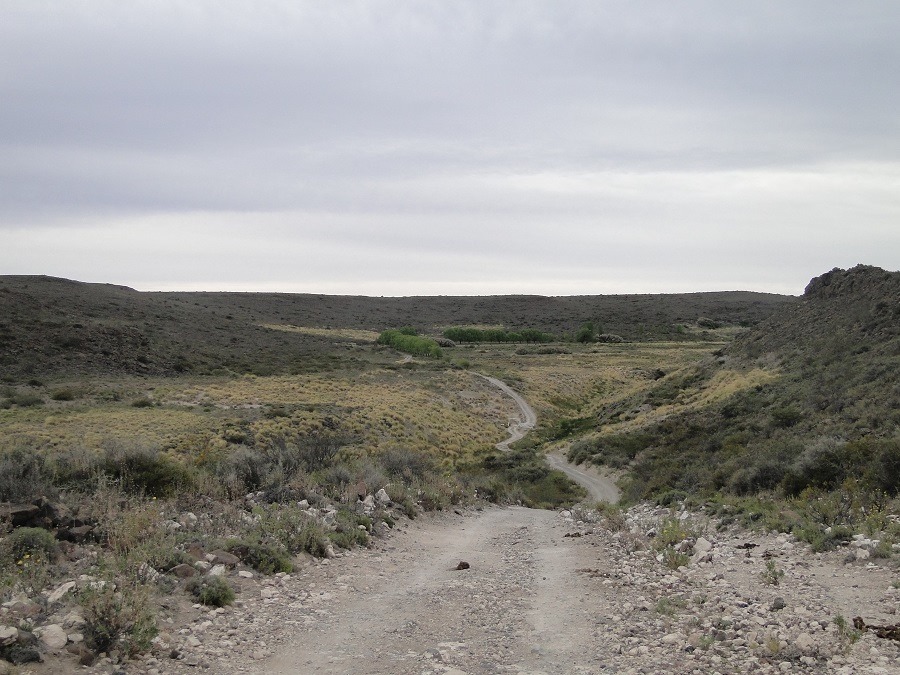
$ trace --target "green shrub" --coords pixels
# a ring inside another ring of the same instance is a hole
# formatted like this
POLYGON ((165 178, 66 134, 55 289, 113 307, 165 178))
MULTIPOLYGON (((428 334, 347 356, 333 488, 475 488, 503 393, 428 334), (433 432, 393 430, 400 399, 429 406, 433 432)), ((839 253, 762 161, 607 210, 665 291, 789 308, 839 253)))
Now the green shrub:
POLYGON ((422 453, 399 447, 394 447, 386 450, 379 455, 378 460, 384 470, 389 476, 400 478, 407 482, 417 479, 422 480, 436 469, 434 459, 422 453))
POLYGON ((101 466, 103 472, 119 481, 123 490, 133 493, 140 493, 154 497, 165 497, 190 487, 194 481, 193 473, 182 463, 165 455, 156 448, 137 445, 127 445, 119 443, 107 443, 101 466))
POLYGON ((496 503, 519 501, 528 506, 536 508, 552 508, 574 505, 586 495, 585 491, 561 472, 551 469, 537 449, 528 447, 516 449, 506 452, 495 452, 488 455, 482 460, 482 467, 489 473, 489 479, 477 482, 477 488, 480 496, 496 503))
POLYGON ((657 496, 655 502, 656 500, 657 505, 664 506, 672 506, 684 501, 689 495, 683 490, 674 490, 668 490, 657 496))
POLYGON ((424 486, 419 490, 418 501, 424 512, 437 511, 441 511, 449 505, 449 499, 440 490, 430 486, 424 486))
POLYGON ((585 343, 593 342, 595 338, 595 332, 594 323, 589 322, 582 325, 575 334, 574 338, 576 342, 585 343))
POLYGON ((326 534, 322 526, 297 506, 273 504, 255 510, 260 517, 257 527, 259 533, 275 540, 290 554, 306 552, 316 557, 325 557, 328 543, 326 534))
POLYGON ((55 495, 57 491, 54 485, 54 475, 44 456, 29 448, 17 447, 9 451, 0 453, 0 501, 29 502, 36 498, 43 496, 51 497, 55 495))
POLYGON ((20 407, 32 407, 42 405, 44 404, 44 400, 40 395, 27 393, 16 393, 8 399, 11 403, 20 407))
POLYGON ((206 576, 202 577, 195 577, 189 580, 186 586, 186 590, 203 605, 217 607, 221 607, 232 604, 235 599, 235 594, 229 583, 223 577, 215 576, 206 576))
POLYGON ((52 533, 42 528, 26 527, 21 527, 14 530, 0 542, 0 561, 5 566, 12 566, 26 558, 36 559, 51 562, 55 559, 58 553, 58 545, 52 533))
POLYGON ((97 582, 79 592, 79 601, 82 607, 85 621, 83 632, 87 643, 96 653, 117 651, 125 656, 130 657, 149 650, 153 639, 158 634, 147 587, 124 582, 116 584, 109 581, 97 582))
POLYGON ((231 540, 226 543, 226 550, 237 556, 243 562, 264 574, 274 574, 280 572, 291 573, 294 568, 287 550, 279 542, 267 541, 255 538, 247 540, 231 540))
POLYGON ((660 549, 666 546, 670 546, 678 544, 686 539, 698 536, 698 533, 676 517, 668 517, 660 523, 654 543, 654 548, 660 549))
POLYGON ((51 399, 57 401, 71 401, 76 399, 77 397, 76 393, 72 389, 64 388, 53 391, 50 396, 51 399))
POLYGON ((801 541, 808 543, 814 552, 823 552, 832 550, 842 545, 851 540, 853 532, 849 527, 843 526, 835 526, 827 528, 823 528, 813 524, 795 527, 791 532, 801 541))
POLYGON ((586 497, 587 493, 582 487, 572 481, 562 471, 552 470, 539 479, 529 482, 520 482, 516 484, 516 490, 522 495, 521 500, 525 506, 533 508, 547 508, 552 509, 572 506, 586 497))
POLYGON ((784 570, 778 568, 774 560, 766 560, 766 569, 761 573, 761 577, 764 583, 771 585, 779 585, 781 580, 785 574, 784 570))
POLYGON ((368 542, 368 534, 372 526, 372 520, 366 516, 357 515, 345 510, 339 510, 334 531, 329 532, 328 536, 334 544, 342 548, 351 549, 357 546, 365 546, 368 542))
POLYGON ((687 606, 687 601, 683 598, 678 596, 666 597, 665 596, 658 599, 654 610, 659 614, 666 616, 674 616, 681 610, 685 609, 687 606))
POLYGON ((871 554, 873 558, 880 559, 889 559, 893 556, 894 552, 891 539, 881 539, 872 551, 871 554))
POLYGON ((794 426, 803 416, 801 411, 795 407, 791 406, 786 406, 772 410, 772 418, 775 426, 784 428, 794 426))
POLYGON ((131 402, 131 406, 137 408, 146 408, 154 406, 154 402, 150 398, 146 397, 142 397, 135 399, 131 402))
POLYGON ((403 352, 416 356, 422 356, 434 358, 442 358, 443 352, 434 340, 416 335, 410 335, 395 329, 390 329, 381 333, 377 340, 377 344, 386 345, 403 352))

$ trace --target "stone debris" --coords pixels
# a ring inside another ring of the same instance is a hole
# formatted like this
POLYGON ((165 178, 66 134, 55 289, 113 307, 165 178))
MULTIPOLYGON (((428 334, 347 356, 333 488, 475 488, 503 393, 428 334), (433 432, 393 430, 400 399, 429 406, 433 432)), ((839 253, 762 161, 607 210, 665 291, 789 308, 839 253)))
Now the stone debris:
MULTIPOLYGON (((752 533, 734 526, 719 530, 701 515, 643 504, 628 510, 614 527, 603 514, 578 508, 557 513, 552 535, 571 563, 569 585, 582 594, 584 613, 577 616, 578 629, 589 631, 591 646, 575 664, 558 661, 557 645, 535 632, 531 609, 536 590, 551 582, 536 573, 531 526, 498 537, 495 543, 505 566, 502 576, 491 576, 483 563, 467 575, 450 575, 426 597, 414 620, 384 626, 382 640, 365 646, 378 656, 393 648, 387 643, 419 647, 392 656, 410 666, 401 672, 436 675, 454 673, 546 673, 699 674, 836 673, 840 675, 900 672, 900 624, 896 623, 900 598, 894 561, 858 557, 857 550, 874 551, 876 539, 857 537, 843 550, 816 554, 789 535, 752 533), (419 643, 425 625, 441 625, 440 613, 449 592, 463 597, 467 621, 478 634, 478 644, 450 626, 443 641, 419 643), (672 516, 693 533, 673 546, 679 567, 657 559, 658 539, 672 516), (767 583, 765 572, 774 568, 783 573, 777 584, 767 583), (525 655, 516 653, 524 640, 529 646, 525 655)), ((268 659, 284 651, 298 633, 327 637, 335 629, 343 604, 387 578, 383 567, 392 560, 391 538, 397 527, 370 550, 330 551, 329 559, 299 559, 297 573, 267 576, 252 572, 225 551, 194 551, 197 563, 173 567, 163 578, 181 585, 188 576, 206 573, 224 576, 238 593, 234 605, 216 609, 197 604, 177 589, 157 619, 159 631, 150 651, 123 665, 92 652, 85 643, 85 619, 73 601, 76 589, 101 583, 89 577, 57 585, 42 598, 14 597, 0 605, 0 654, 19 665, 45 659, 43 673, 182 675, 189 673, 267 673, 268 659), (18 626, 38 624, 30 632, 18 626)), ((393 607, 374 603, 368 611, 375 626, 393 607)), ((343 663, 337 655, 332 672, 354 672, 352 651, 343 663)), ((462 559, 452 570, 472 569, 462 559)), ((329 511, 314 509, 322 521, 329 511)))

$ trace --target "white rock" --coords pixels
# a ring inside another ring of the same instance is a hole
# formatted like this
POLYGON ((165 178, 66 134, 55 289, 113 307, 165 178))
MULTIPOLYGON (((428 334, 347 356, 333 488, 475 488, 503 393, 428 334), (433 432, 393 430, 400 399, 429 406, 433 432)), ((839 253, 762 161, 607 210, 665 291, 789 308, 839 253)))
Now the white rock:
POLYGON ((694 549, 695 553, 705 553, 712 549, 713 545, 710 541, 703 537, 699 537, 694 544, 694 549))
POLYGON ((77 611, 70 611, 63 619, 62 627, 69 628, 82 628, 85 624, 85 618, 77 611))
POLYGON ((68 641, 68 637, 64 629, 59 624, 51 624, 34 630, 34 633, 49 651, 55 651, 64 648, 68 641))
POLYGON ((179 521, 183 526, 188 528, 196 526, 198 522, 198 517, 192 512, 186 512, 181 514, 179 521))
POLYGON ((802 651, 807 652, 811 650, 815 646, 815 642, 811 636, 807 633, 803 631, 794 641, 795 646, 802 651))
POLYGON ((0 626, 0 647, 10 645, 17 641, 18 635, 18 630, 12 626, 0 626))
POLYGON ((208 572, 209 576, 219 577, 223 577, 227 575, 227 570, 226 566, 222 564, 218 564, 213 566, 208 572))
POLYGON ((384 505, 389 504, 391 500, 388 494, 384 488, 378 490, 375 496, 375 498, 380 504, 384 505))
POLYGON ((53 604, 59 601, 67 594, 76 587, 76 581, 70 581, 63 584, 51 592, 47 597, 48 604, 53 604))

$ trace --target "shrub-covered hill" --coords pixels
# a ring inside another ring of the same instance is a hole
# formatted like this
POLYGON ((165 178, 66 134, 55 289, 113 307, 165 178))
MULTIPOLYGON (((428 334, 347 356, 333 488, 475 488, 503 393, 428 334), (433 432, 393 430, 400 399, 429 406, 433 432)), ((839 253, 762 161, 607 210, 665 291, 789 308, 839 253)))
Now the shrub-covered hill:
POLYGON ((774 489, 790 496, 808 488, 834 490, 847 479, 858 480, 865 489, 896 494, 900 488, 900 273, 861 265, 849 270, 836 269, 812 280, 798 304, 780 310, 702 364, 663 377, 644 393, 607 404, 600 412, 596 432, 572 444, 571 458, 631 468, 632 480, 626 495, 632 499, 657 495, 673 489, 691 493, 729 492, 746 495, 774 489))
POLYGON ((205 373, 225 369, 236 372, 296 372, 333 366, 335 352, 342 363, 354 358, 335 344, 353 339, 335 333, 315 334, 308 331, 275 330, 270 326, 367 330, 376 334, 389 327, 412 326, 426 333, 438 336, 445 327, 459 325, 499 325, 514 329, 531 328, 559 335, 573 333, 583 322, 594 322, 600 332, 615 333, 629 339, 704 339, 700 318, 704 325, 754 325, 785 304, 796 303, 795 297, 746 292, 681 294, 556 297, 523 296, 386 298, 266 293, 151 293, 105 284, 90 284, 43 276, 0 276, 0 376, 20 378, 60 374, 121 372, 158 375, 186 372, 205 373), (697 328, 686 331, 684 324, 697 328))

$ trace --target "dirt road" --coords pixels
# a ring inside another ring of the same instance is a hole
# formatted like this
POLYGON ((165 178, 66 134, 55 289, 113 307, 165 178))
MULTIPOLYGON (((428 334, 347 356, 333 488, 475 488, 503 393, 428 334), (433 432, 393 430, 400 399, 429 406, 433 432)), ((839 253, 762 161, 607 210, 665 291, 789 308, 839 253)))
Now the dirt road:
MULTIPOLYGON (((712 549, 676 571, 659 562, 642 535, 592 525, 587 511, 551 513, 516 507, 432 514, 374 541, 373 548, 351 552, 336 560, 309 562, 287 580, 258 588, 255 601, 247 587, 243 607, 232 614, 199 613, 187 640, 197 637, 200 670, 222 674, 289 675, 468 675, 675 674, 718 673, 739 675, 895 673, 900 644, 868 633, 854 636, 841 631, 837 617, 865 616, 867 623, 882 625, 896 622, 896 593, 890 568, 872 564, 848 564, 845 551, 814 555, 782 535, 753 533, 740 530, 705 532, 712 549), (777 586, 765 581, 772 564, 785 575, 777 586), (462 559, 470 569, 454 569, 462 559)), ((627 526, 643 531, 669 516, 665 509, 644 504, 628 516, 627 526)), ((156 662, 148 674, 199 672, 186 661, 156 662)))
POLYGON ((564 537, 566 525, 555 512, 515 508, 492 508, 465 518, 452 514, 394 536, 382 552, 343 562, 337 582, 346 581, 345 592, 330 595, 321 620, 298 632, 292 643, 273 658, 257 665, 256 673, 402 674, 407 673, 596 673, 597 637, 593 637, 599 617, 587 601, 591 592, 586 578, 574 573, 575 568, 596 564, 596 556, 564 537), (470 563, 470 569, 454 570, 460 560, 470 563))
MULTIPOLYGON (((587 602, 589 587, 574 570, 596 563, 596 555, 565 537, 566 524, 554 512, 517 508, 485 510, 465 520, 453 515, 431 521, 413 535, 397 535, 379 556, 370 556, 358 570, 348 569, 342 577, 351 581, 346 595, 328 609, 329 618, 308 632, 301 632, 292 645, 264 664, 256 673, 360 673, 381 674, 424 673, 596 673, 596 624, 604 619, 587 602), (469 564, 469 569, 454 569, 462 561, 469 564)), ((612 481, 593 470, 576 468, 559 455, 549 455, 548 462, 586 487, 594 500, 616 501, 619 493, 612 481)), ((510 438, 496 446, 503 451, 534 427, 538 417, 526 400, 501 380, 480 375, 517 402, 523 418, 510 426, 510 438)))
POLYGON ((595 501, 604 501, 614 503, 618 502, 621 493, 612 479, 599 471, 596 467, 586 466, 577 466, 568 462, 562 454, 548 453, 545 458, 550 466, 563 472, 588 490, 590 498, 595 501))
MULTIPOLYGON (((620 492, 612 479, 605 475, 595 468, 586 466, 580 467, 570 463, 561 453, 551 453, 546 456, 546 460, 551 467, 562 471, 575 481, 587 489, 591 499, 595 501, 617 502, 620 496, 620 492)), ((522 419, 510 425, 510 438, 497 444, 497 448, 503 451, 508 451, 510 444, 524 437, 537 424, 537 416, 534 410, 523 397, 501 380, 488 376, 477 374, 498 388, 515 401, 521 411, 522 419)))
POLYGON ((509 396, 519 407, 521 414, 521 420, 511 421, 509 428, 510 437, 495 446, 502 451, 508 451, 510 445, 524 437, 528 432, 534 428, 537 422, 537 416, 534 410, 523 397, 505 383, 496 378, 476 373, 480 377, 486 380, 509 396))
MULTIPOLYGON (((670 511, 645 504, 610 528, 594 525, 601 516, 583 509, 558 512, 496 507, 431 514, 372 540, 372 548, 347 552, 333 560, 308 560, 293 575, 247 583, 239 612, 199 610, 178 655, 184 661, 151 661, 149 673, 193 673, 197 667, 219 673, 269 675, 483 675, 503 673, 530 675, 606 673, 813 673, 887 673, 900 656, 900 648, 869 633, 859 638, 859 648, 850 653, 851 642, 834 617, 864 613, 870 623, 889 624, 897 612, 890 570, 871 564, 849 569, 846 554, 811 555, 784 535, 713 531, 708 527, 688 565, 674 570, 662 564, 642 533, 657 528, 670 511), (766 581, 778 569, 784 581, 766 581)), ((549 455, 547 461, 590 489, 594 500, 613 500, 619 496, 610 480, 591 469, 572 467, 561 455, 549 455)), ((533 427, 536 419, 527 403, 500 381, 487 378, 519 402, 523 415, 520 429, 533 427)))

